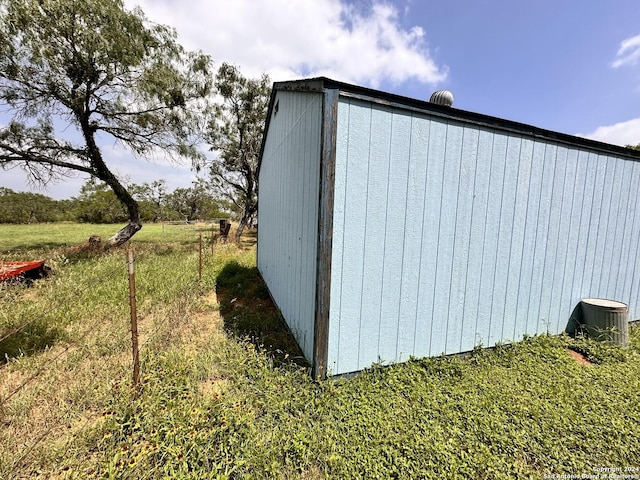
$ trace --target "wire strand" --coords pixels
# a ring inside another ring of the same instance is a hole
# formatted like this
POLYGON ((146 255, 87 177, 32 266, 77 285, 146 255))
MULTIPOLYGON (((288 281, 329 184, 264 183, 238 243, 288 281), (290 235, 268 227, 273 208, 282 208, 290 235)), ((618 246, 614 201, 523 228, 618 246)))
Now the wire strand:
POLYGON ((105 278, 109 278, 116 271, 114 270, 109 274, 96 279, 90 283, 84 286, 81 290, 79 289, 73 292, 67 297, 58 301, 54 307, 33 318, 21 326, 17 327, 0 337, 0 343, 14 335, 24 330, 25 328, 39 320, 43 319, 53 311, 65 306, 73 300, 81 296, 88 289, 104 282, 105 278))

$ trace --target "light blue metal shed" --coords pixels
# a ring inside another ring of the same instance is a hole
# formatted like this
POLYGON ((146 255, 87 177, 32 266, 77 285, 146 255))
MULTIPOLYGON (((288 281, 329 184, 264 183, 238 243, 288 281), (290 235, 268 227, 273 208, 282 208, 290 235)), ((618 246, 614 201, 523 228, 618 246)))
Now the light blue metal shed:
POLYGON ((519 341, 525 334, 562 333, 575 306, 585 297, 611 298, 628 304, 630 319, 640 317, 640 195, 640 152, 513 122, 329 80, 320 78, 274 84, 261 155, 259 191, 258 267, 273 298, 317 376, 332 375, 362 370, 376 362, 400 362, 409 358, 459 353, 501 342, 519 341))

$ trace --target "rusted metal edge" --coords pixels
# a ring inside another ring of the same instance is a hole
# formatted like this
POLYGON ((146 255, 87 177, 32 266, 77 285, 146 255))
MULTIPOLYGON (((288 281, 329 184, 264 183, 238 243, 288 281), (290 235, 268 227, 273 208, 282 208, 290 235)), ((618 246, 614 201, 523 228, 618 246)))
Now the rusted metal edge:
POLYGON ((0 262, 0 280, 8 279, 29 271, 41 268, 44 266, 44 261, 39 260, 37 261, 6 261, 0 262))
POLYGON ((320 172, 318 223, 318 243, 316 269, 316 292, 314 334, 314 347, 312 373, 315 378, 326 378, 327 373, 328 351, 330 294, 333 223, 334 191, 337 127, 339 89, 326 89, 324 95, 322 113, 321 137, 320 172))

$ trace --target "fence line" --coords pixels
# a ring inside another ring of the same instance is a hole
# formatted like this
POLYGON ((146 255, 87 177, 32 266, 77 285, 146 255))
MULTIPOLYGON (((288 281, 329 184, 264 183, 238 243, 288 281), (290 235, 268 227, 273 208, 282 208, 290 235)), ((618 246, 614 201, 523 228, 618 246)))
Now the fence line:
POLYGON ((95 279, 87 285, 83 286, 82 290, 79 289, 71 293, 68 297, 58 301, 52 308, 33 318, 22 325, 13 329, 1 337, 0 338, 0 342, 1 342, 22 331, 27 327, 37 321, 42 319, 53 311, 67 305, 72 300, 74 300, 82 295, 86 290, 103 282, 104 282, 106 276, 95 279))
MULTIPOLYGON (((5 340, 22 331, 30 325, 44 318, 49 315, 54 311, 67 305, 73 300, 79 297, 88 289, 101 283, 112 274, 116 271, 114 270, 109 274, 95 279, 81 289, 76 290, 64 299, 60 300, 50 309, 33 318, 22 325, 14 328, 0 338, 0 342, 5 340)), ((127 254, 127 262, 129 270, 129 295, 131 319, 132 343, 137 341, 137 311, 135 295, 135 276, 133 272, 133 251, 130 247, 127 254), (135 341, 132 335, 135 330, 135 341)), ((200 232, 198 247, 198 280, 201 281, 202 277, 203 255, 204 249, 202 239, 202 235, 200 232)), ((139 371, 136 374, 136 368, 139 370, 139 358, 136 362, 136 355, 134 352, 134 383, 137 384, 139 379, 139 371)), ((70 344, 61 352, 48 362, 53 363, 63 354, 70 350, 74 345, 70 344)), ((23 382, 25 385, 38 376, 46 366, 46 364, 37 370, 35 374, 23 382)), ((12 394, 0 400, 0 407, 11 397, 18 392, 12 392, 12 394)), ((93 329, 91 328, 82 334, 78 341, 83 340, 93 329)), ((143 346, 147 345, 153 337, 149 337, 144 343, 143 346)), ((160 328, 156 328, 151 336, 156 335, 160 328)), ((213 255, 214 249, 212 240, 211 245, 211 250, 213 255)), ((6 367, 7 363, 1 367, 2 368, 6 367)))
POLYGON ((22 463, 26 458, 33 450, 36 446, 46 438, 57 424, 52 422, 50 426, 38 437, 36 441, 31 444, 31 446, 27 447, 20 457, 14 461, 10 469, 10 473, 12 474, 20 467, 22 463))
MULTIPOLYGON (((0 339, 1 342, 22 331, 28 326, 50 314, 53 311, 65 306, 73 300, 81 296, 86 290, 103 282, 105 278, 109 278, 117 270, 113 270, 108 274, 95 279, 87 285, 81 290, 77 290, 67 297, 56 304, 55 307, 43 313, 19 327, 14 329, 0 339)), ((79 344, 95 329, 91 326, 73 343, 69 344, 60 352, 37 369, 35 373, 30 376, 26 379, 7 396, 0 400, 0 408, 4 404, 24 387, 36 378, 49 366, 55 362, 75 346, 79 344)), ((132 341, 133 343, 134 321, 135 323, 135 338, 137 342, 137 318, 135 296, 135 280, 131 278, 131 274, 132 262, 129 266, 130 277, 129 281, 130 291, 130 307, 132 327, 132 341), (131 288, 133 288, 133 298, 131 298, 131 288)), ((134 382, 136 386, 139 382, 139 360, 137 363, 134 355, 134 382), (136 373, 136 363, 138 371, 136 373)), ((130 261, 133 262, 133 256, 130 261)), ((119 273, 123 273, 120 269, 119 273)))
MULTIPOLYGON (((21 466, 24 461, 43 440, 48 437, 55 427, 61 426, 64 422, 60 421, 56 422, 52 422, 43 433, 38 436, 32 443, 23 450, 19 457, 15 460, 10 468, 10 473, 13 474, 21 466)), ((67 441, 67 445, 84 429, 89 422, 91 420, 100 414, 100 411, 95 411, 86 417, 81 426, 76 429, 71 438, 67 441)), ((113 357, 104 358, 99 366, 106 367, 107 363, 113 357)), ((94 376, 94 380, 87 386, 90 388, 94 385, 96 381, 94 376)), ((46 366, 50 365, 56 361, 55 359, 48 362, 46 366)), ((7 397, 3 400, 7 400, 18 391, 14 391, 11 396, 7 397)), ((66 413, 72 412, 72 408, 69 408, 66 413)), ((28 379, 31 382, 35 377, 28 379)), ((82 336, 85 337, 88 331, 82 336)))
POLYGON ((162 235, 164 239, 165 235, 177 235, 176 232, 184 234, 189 238, 193 238, 194 233, 204 233, 209 235, 209 241, 213 255, 213 246, 219 238, 226 242, 232 222, 227 218, 220 218, 200 221, 194 221, 192 224, 184 221, 169 221, 161 223, 162 229, 162 235))
MULTIPOLYGON (((129 248, 127 255, 127 260, 129 276, 129 292, 133 361, 133 385, 134 395, 131 401, 135 400, 140 392, 140 372, 139 353, 145 349, 161 330, 169 324, 169 318, 162 321, 149 336, 142 345, 137 345, 138 341, 137 314, 133 250, 129 248)), ((0 400, 0 407, 4 406, 7 402, 73 349, 78 348, 94 329, 91 325, 75 341, 37 368, 35 372, 23 381, 6 396, 0 400)), ((28 326, 50 314, 54 311, 65 306, 73 300, 81 296, 84 291, 102 282, 117 271, 114 270, 106 275, 95 279, 81 289, 75 291, 65 298, 57 302, 53 308, 30 320, 19 327, 15 328, 0 338, 1 342, 22 331, 28 326)), ((19 455, 10 468, 10 474, 14 473, 21 467, 37 446, 47 438, 55 428, 60 426, 64 423, 52 421, 50 425, 29 445, 21 451, 19 455)), ((88 415, 81 424, 67 441, 67 446, 79 435, 92 419, 99 415, 99 410, 88 415)), ((202 262, 204 249, 202 239, 202 234, 200 232, 198 246, 198 281, 202 280, 202 262)), ((216 239, 212 232, 211 241, 211 254, 214 255, 214 244, 216 239)), ((102 361, 103 368, 114 357, 110 356, 102 361)), ((90 388, 96 382, 95 378, 89 385, 90 388)), ((71 407, 67 413, 72 412, 71 407)), ((123 372, 126 367, 121 367, 123 372)))
MULTIPOLYGON (((169 324, 169 320, 170 319, 166 318, 159 322, 155 329, 151 332, 146 335, 148 335, 144 342, 139 346, 139 351, 143 353, 149 345, 156 337, 161 330, 169 324)), ((204 252, 204 247, 200 244, 200 257, 202 257, 202 252, 204 252)), ((201 281, 201 274, 199 276, 199 281, 201 281)), ((201 270, 199 270, 200 274, 201 270)), ((212 250, 213 253, 213 247, 212 250)))
POLYGON ((30 376, 26 379, 7 396, 0 400, 0 408, 11 398, 23 388, 32 381, 36 378, 47 368, 54 363, 65 354, 73 347, 83 340, 94 330, 92 326, 84 332, 75 344, 70 344, 66 347, 60 352, 37 369, 35 373, 30 376))
POLYGON ((148 337, 142 344, 139 348, 140 352, 144 351, 145 349, 151 342, 160 331, 163 327, 167 326, 169 322, 167 319, 165 319, 150 333, 148 337))
POLYGON ((133 387, 137 395, 139 393, 140 381, 139 379, 140 371, 138 340, 137 311, 135 278, 134 259, 133 248, 129 246, 127 253, 128 274, 129 282, 129 295, 130 315, 133 365, 133 387))
MULTIPOLYGON (((82 342, 94 330, 93 326, 90 326, 72 343, 68 345, 61 351, 52 358, 48 360, 33 373, 12 390, 10 394, 0 400, 0 407, 4 406, 9 400, 42 374, 47 369, 53 365, 61 358, 75 347, 81 346, 82 342)), ((14 473, 31 453, 52 431, 55 427, 60 426, 63 422, 51 422, 47 429, 41 434, 36 439, 33 443, 23 450, 19 457, 15 460, 10 468, 10 473, 14 473)), ((91 282, 81 290, 77 290, 56 305, 55 309, 63 307, 71 300, 80 296, 83 291, 104 281, 104 279, 109 277, 117 270, 114 270, 108 274, 100 277, 91 282)), ((52 312, 48 311, 28 322, 14 332, 4 336, 3 339, 7 338, 22 330, 35 321, 52 312)), ((82 426, 77 431, 72 438, 87 425, 90 420, 100 413, 94 412, 85 419, 82 426)), ((102 366, 106 366, 109 358, 102 361, 102 366)), ((92 381, 89 386, 90 387, 96 382, 92 381)), ((123 272, 118 269, 119 273, 123 272)))
MULTIPOLYGON (((21 466, 24 461, 33 451, 53 430, 56 426, 60 426, 62 422, 52 423, 31 445, 24 449, 18 459, 14 461, 9 472, 12 474, 21 466)), ((73 440, 77 437, 79 433, 83 431, 90 421, 100 415, 100 411, 94 411, 84 419, 81 425, 80 425, 66 442, 67 448, 73 440)), ((109 357, 101 363, 101 367, 106 367, 108 360, 113 357, 109 357)), ((94 376, 94 380, 89 384, 89 388, 93 386, 96 381, 94 376)), ((71 412, 73 408, 68 408, 67 413, 71 412)), ((124 374, 124 368, 122 368, 123 372, 124 374)))
POLYGON ((222 220, 226 221, 227 219, 211 219, 211 220, 192 222, 194 223, 186 223, 185 221, 169 222, 162 222, 161 225, 163 238, 167 236, 182 234, 192 238, 194 233, 203 232, 209 233, 212 241, 221 234, 220 227, 220 223, 222 220))

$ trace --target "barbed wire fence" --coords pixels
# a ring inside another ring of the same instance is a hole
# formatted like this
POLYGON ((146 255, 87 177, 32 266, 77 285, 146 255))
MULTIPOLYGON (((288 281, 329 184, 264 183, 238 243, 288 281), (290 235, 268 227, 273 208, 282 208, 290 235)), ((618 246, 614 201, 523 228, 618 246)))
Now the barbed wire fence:
MULTIPOLYGON (((143 344, 139 343, 140 332, 138 328, 138 302, 136 289, 135 252, 133 246, 128 246, 125 256, 125 268, 120 264, 115 269, 89 281, 70 292, 67 296, 57 299, 47 310, 33 316, 27 321, 0 334, 0 344, 25 331, 34 324, 71 306, 80 299, 85 292, 114 277, 124 278, 124 271, 128 279, 129 329, 131 336, 131 360, 130 367, 123 366, 115 369, 119 375, 124 375, 130 368, 132 401, 141 394, 140 367, 140 353, 151 344, 169 323, 167 318, 147 335, 143 344)), ((95 330, 93 325, 89 325, 72 341, 44 361, 0 399, 0 421, 4 415, 9 402, 26 389, 46 372, 53 369, 73 352, 81 348, 84 342, 95 330)), ((198 253, 197 270, 197 280, 201 283, 204 256, 210 254, 213 259, 216 243, 227 241, 228 227, 225 235, 221 235, 225 228, 221 220, 204 228, 189 226, 190 236, 189 240, 194 243, 198 253)), ((58 421, 52 421, 28 443, 24 444, 9 468, 8 475, 13 475, 24 465, 35 449, 65 423, 65 419, 77 412, 71 404, 58 421)), ((68 441, 73 441, 101 412, 98 410, 88 413, 68 441)), ((113 356, 105 356, 97 367, 107 369, 113 356)), ((5 358, 5 363, 0 366, 0 376, 9 364, 9 358, 5 358)), ((97 376, 91 380, 89 388, 93 388, 98 381, 97 376)), ((169 237, 171 233, 167 231, 165 236, 169 237)), ((184 236, 183 229, 179 235, 184 236)))
MULTIPOLYGON (((26 391, 29 386, 33 384, 47 372, 51 371, 72 352, 82 347, 83 343, 94 330, 93 324, 88 326, 75 339, 71 341, 59 351, 48 358, 44 359, 40 365, 7 393, 0 398, 0 415, 4 416, 10 401, 19 394, 26 391)), ((41 312, 22 324, 11 329, 0 337, 0 344, 25 331, 31 326, 48 317, 58 314, 62 315, 64 310, 79 301, 84 293, 89 289, 94 288, 100 284, 112 280, 114 276, 121 275, 121 269, 114 269, 87 282, 81 287, 74 289, 67 295, 59 298, 45 311, 41 312)), ((12 475, 24 464, 36 447, 51 435, 53 431, 62 426, 66 415, 56 421, 49 421, 47 425, 30 443, 28 438, 6 473, 12 475)), ((9 358, 5 358, 6 363, 3 365, 3 369, 9 365, 9 358)), ((103 360, 105 367, 110 357, 103 360)), ((72 406, 66 414, 72 413, 72 406)), ((45 354, 53 351, 48 349, 45 354)))
MULTIPOLYGON (((163 221, 161 224, 161 234, 163 240, 177 240, 182 238, 186 240, 193 240, 199 233, 203 233, 211 239, 224 241, 228 238, 230 221, 226 218, 217 218, 193 222, 181 221, 163 221)), ((215 242, 211 240, 210 245, 213 245, 215 242)))

